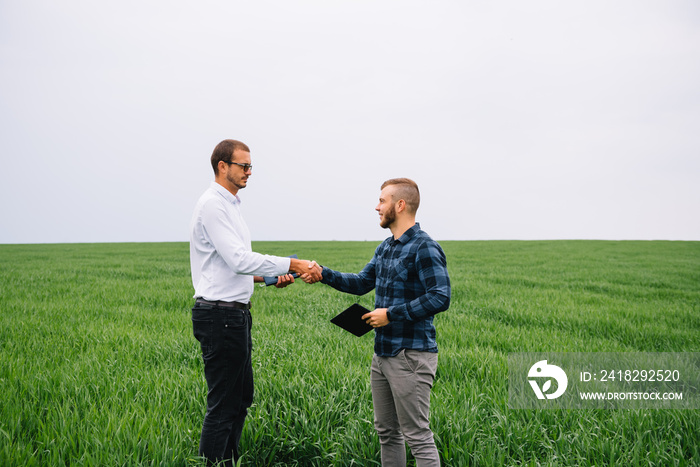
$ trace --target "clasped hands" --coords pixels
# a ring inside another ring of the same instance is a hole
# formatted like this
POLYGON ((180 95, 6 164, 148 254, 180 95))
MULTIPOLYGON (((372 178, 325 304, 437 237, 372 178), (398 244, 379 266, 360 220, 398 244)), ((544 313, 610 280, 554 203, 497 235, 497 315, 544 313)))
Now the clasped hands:
MULTIPOLYGON (((300 277, 305 283, 312 284, 321 280, 322 276, 322 269, 315 261, 301 260, 294 258, 292 258, 290 262, 290 271, 299 274, 300 277)), ((290 279, 293 283, 293 278, 290 279)))

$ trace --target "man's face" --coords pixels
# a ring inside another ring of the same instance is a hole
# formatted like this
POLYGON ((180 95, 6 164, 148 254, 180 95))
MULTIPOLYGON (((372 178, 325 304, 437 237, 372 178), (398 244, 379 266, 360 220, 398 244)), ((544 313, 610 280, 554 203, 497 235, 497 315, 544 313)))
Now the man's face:
MULTIPOLYGON (((247 185, 247 181, 250 175, 252 175, 252 169, 244 170, 244 168, 235 164, 226 164, 228 165, 226 176, 227 181, 237 188, 239 190, 245 188, 247 185)), ((232 157, 231 162, 251 165, 251 157, 249 152, 242 150, 235 150, 232 157)))
POLYGON ((393 201, 393 192, 395 187, 393 185, 389 185, 382 190, 380 194, 379 203, 375 209, 379 213, 380 221, 380 226, 383 228, 388 228, 396 221, 396 215, 395 204, 393 201))

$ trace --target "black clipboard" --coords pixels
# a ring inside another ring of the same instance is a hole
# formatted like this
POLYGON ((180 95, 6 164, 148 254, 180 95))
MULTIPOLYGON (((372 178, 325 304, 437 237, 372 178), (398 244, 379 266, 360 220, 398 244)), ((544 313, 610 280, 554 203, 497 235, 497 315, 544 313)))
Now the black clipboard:
POLYGON ((371 311, 358 304, 354 304, 331 319, 330 321, 334 324, 353 334, 358 337, 362 336, 374 328, 360 318, 365 314, 371 311))
MULTIPOLYGON (((276 285, 278 281, 279 276, 273 276, 275 277, 267 276, 263 278, 265 286, 267 286, 276 285)), ((294 278, 298 278, 300 274, 296 273, 291 274, 294 278)), ((297 258, 299 257, 295 254, 288 256, 290 258, 297 258)))

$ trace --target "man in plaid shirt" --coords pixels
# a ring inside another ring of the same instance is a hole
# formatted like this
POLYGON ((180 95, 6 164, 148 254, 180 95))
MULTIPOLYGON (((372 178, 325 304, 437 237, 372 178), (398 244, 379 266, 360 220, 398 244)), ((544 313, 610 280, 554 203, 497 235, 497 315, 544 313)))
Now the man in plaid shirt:
POLYGON ((416 183, 408 179, 393 179, 383 183, 378 206, 381 227, 390 229, 393 235, 380 244, 371 260, 359 274, 340 273, 324 267, 321 282, 343 292, 362 295, 375 288, 375 310, 361 317, 375 329, 375 350, 371 370, 371 381, 376 429, 380 439, 382 466, 406 466, 404 439, 408 444, 418 467, 440 465, 439 457, 429 425, 430 394, 437 367, 436 331, 433 322, 434 315, 449 308, 451 291, 445 255, 439 244, 421 229, 415 218, 420 201, 419 191, 416 183))

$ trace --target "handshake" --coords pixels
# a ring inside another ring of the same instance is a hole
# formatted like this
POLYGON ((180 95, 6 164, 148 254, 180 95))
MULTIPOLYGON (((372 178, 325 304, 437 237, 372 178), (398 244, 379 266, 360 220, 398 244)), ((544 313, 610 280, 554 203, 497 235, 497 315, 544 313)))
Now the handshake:
MULTIPOLYGON (((301 260, 295 258, 291 258, 290 265, 290 272, 297 273, 305 283, 312 284, 321 280, 322 276, 322 269, 315 261, 301 260)), ((283 282, 288 275, 291 280, 286 279, 290 283, 294 281, 293 277, 289 273, 287 276, 280 276, 280 281, 283 282)), ((278 287, 281 285, 278 281, 278 287)))

